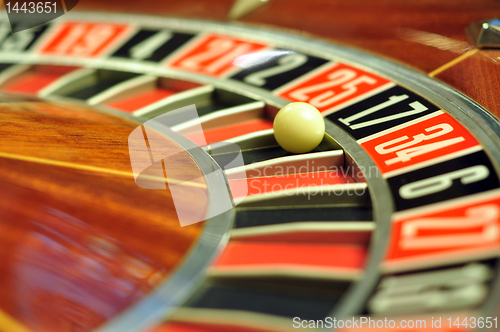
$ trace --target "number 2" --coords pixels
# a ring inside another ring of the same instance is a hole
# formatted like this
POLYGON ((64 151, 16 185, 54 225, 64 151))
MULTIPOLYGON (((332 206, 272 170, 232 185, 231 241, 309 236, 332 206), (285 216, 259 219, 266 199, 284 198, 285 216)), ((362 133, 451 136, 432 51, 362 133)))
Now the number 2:
POLYGON ((266 78, 280 74, 299 67, 307 62, 308 58, 304 54, 293 53, 282 57, 278 61, 278 66, 273 67, 262 70, 251 74, 245 77, 244 80, 246 82, 258 86, 262 86, 266 84, 266 78))

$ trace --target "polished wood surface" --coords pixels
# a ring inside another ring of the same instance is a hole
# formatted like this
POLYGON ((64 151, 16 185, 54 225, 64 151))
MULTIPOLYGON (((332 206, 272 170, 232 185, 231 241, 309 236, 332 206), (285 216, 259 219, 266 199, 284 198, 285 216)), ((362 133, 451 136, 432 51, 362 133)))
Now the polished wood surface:
MULTIPOLYGON (((304 31, 389 58, 426 73, 431 72, 462 54, 467 50, 464 46, 472 44, 466 33, 467 25, 477 21, 493 17, 500 17, 500 2, 493 0, 430 0, 410 1, 388 0, 354 0, 350 1, 334 0, 313 0, 309 1, 291 0, 275 0, 270 3, 268 8, 262 8, 247 16, 242 20, 246 22, 274 25, 304 31)), ((449 68, 441 74, 437 78, 463 92, 484 106, 496 115, 500 117, 500 66, 487 57, 492 51, 480 51, 467 65, 449 68)))
MULTIPOLYGON (((500 0, 415 0, 411 1, 391 0, 271 0, 265 5, 243 17, 239 21, 260 26, 265 25, 273 28, 288 29, 301 33, 308 33, 315 37, 323 38, 383 56, 426 73, 432 72, 466 52, 472 45, 465 31, 468 25, 479 20, 500 16, 500 0)), ((490 50, 482 50, 460 66, 453 66, 435 77, 463 92, 481 104, 497 116, 500 116, 500 70, 498 54, 490 50)), ((188 18, 225 21, 233 2, 229 0, 186 0, 181 2, 163 1, 106 0, 84 0, 78 5, 77 10, 96 10, 176 16, 188 18)))
MULTIPOLYGON (((66 104, 32 102, 0 103, 0 175, 0 244, 0 309, 34 331, 89 331, 147 294, 177 267, 200 234, 201 223, 181 228, 169 190, 151 190, 139 188, 135 183, 130 164, 127 137, 139 124, 125 119, 100 113, 89 107, 66 104)), ((192 178, 201 178, 202 174, 192 159, 172 141, 166 140, 167 147, 181 159, 170 163, 170 168, 192 178)), ((196 187, 186 198, 194 210, 204 214, 207 205, 205 188, 196 187)))

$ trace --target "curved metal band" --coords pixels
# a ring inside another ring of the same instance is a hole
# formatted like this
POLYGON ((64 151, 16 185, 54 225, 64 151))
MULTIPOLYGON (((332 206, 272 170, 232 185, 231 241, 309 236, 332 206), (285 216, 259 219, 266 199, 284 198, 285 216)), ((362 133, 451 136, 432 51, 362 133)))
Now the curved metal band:
MULTIPOLYGON (((179 268, 150 294, 128 309, 101 327, 96 331, 103 332, 142 331, 145 327, 163 320, 171 311, 182 304, 204 280, 204 272, 210 263, 226 244, 229 236, 228 232, 232 227, 235 212, 234 208, 205 221, 202 234, 186 256, 185 260, 179 268)), ((214 177, 205 176, 221 169, 218 164, 204 151, 198 146, 183 136, 163 126, 159 131, 166 136, 177 143, 185 151, 190 154, 202 172, 207 183, 209 205, 207 215, 210 215, 210 209, 213 209, 219 195, 217 190, 221 187, 221 183, 214 183, 214 177)), ((226 189, 229 189, 226 180, 226 189)))

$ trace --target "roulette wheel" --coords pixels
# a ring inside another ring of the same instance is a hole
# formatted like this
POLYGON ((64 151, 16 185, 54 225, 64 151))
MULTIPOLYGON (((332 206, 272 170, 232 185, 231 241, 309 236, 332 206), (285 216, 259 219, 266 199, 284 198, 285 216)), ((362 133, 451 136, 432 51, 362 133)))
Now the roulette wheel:
POLYGON ((441 331, 497 330, 500 307, 499 247, 500 243, 500 108, 499 29, 500 3, 492 0, 458 1, 265 1, 187 0, 183 2, 86 1, 50 23, 12 34, 6 12, 2 15, 0 41, 0 161, 2 194, 0 200, 1 251, 0 329, 7 331, 141 331, 170 332, 336 330, 441 331), (325 121, 325 137, 314 150, 296 155, 283 149, 273 136, 273 121, 279 109, 292 102, 305 102, 319 109, 325 121), (183 118, 194 104, 198 118, 183 118))

